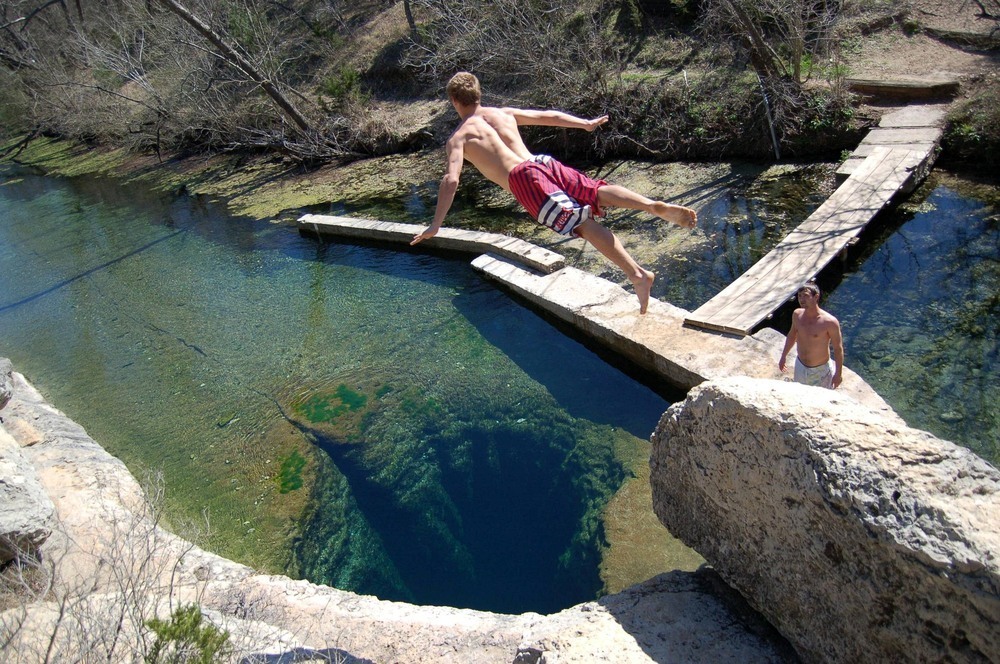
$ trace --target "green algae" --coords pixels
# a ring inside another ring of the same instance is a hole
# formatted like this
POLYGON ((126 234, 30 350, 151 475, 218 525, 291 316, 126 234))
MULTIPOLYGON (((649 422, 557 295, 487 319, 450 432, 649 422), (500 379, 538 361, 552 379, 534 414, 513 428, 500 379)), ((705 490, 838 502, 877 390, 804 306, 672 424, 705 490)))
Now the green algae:
POLYGON ((296 450, 293 450, 289 456, 281 460, 280 470, 276 480, 279 486, 279 492, 285 494, 302 488, 304 482, 302 473, 307 464, 307 460, 296 450))
POLYGON ((127 162, 128 153, 123 149, 112 149, 95 147, 80 143, 47 137, 33 138, 18 156, 18 162, 38 167, 53 175, 68 177, 84 175, 120 175, 127 162))
POLYGON ((367 396, 359 392, 352 390, 342 383, 332 394, 314 394, 302 403, 295 406, 295 411, 306 417, 311 424, 330 423, 345 413, 356 411, 365 406, 368 400, 367 396))

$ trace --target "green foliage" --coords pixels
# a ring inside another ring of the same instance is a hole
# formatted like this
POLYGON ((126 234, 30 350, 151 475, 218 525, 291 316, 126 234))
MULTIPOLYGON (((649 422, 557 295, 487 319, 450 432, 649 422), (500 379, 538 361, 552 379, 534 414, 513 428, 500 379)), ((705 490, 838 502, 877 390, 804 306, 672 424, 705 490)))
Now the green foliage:
POLYGON ((985 169, 996 168, 1000 163, 1000 102, 1000 83, 994 81, 972 95, 969 99, 950 114, 943 142, 943 155, 977 165, 985 169))
POLYGON ((108 90, 116 90, 125 83, 125 79, 117 73, 111 70, 99 66, 92 71, 96 84, 108 90))
POLYGON ((279 486, 279 492, 283 494, 300 489, 303 485, 302 472, 307 464, 307 460, 295 449, 289 456, 281 460, 281 466, 276 481, 279 486))
POLYGON ((368 99, 368 95, 363 90, 361 84, 361 74, 358 70, 345 66, 323 80, 320 86, 320 92, 331 99, 336 107, 341 107, 352 101, 361 103, 365 103, 368 99))
POLYGON ((194 604, 179 606, 173 613, 169 621, 151 619, 145 624, 158 636, 145 660, 149 664, 212 664, 228 654, 229 631, 221 631, 212 624, 202 625, 203 621, 200 607, 194 604))
POLYGON ((229 10, 227 21, 227 28, 230 38, 246 50, 252 48, 258 40, 256 25, 258 19, 251 14, 247 6, 227 2, 229 10))
POLYGON ((30 103, 22 88, 16 84, 15 77, 12 73, 4 69, 0 69, 0 87, 4 92, 0 97, 0 136, 7 138, 14 136, 28 129, 30 103))
POLYGON ((641 33, 643 28, 642 19, 642 14, 636 0, 620 0, 614 27, 621 37, 628 39, 641 33))
POLYGON ((854 116, 855 111, 851 106, 843 104, 835 95, 818 92, 806 97, 807 114, 805 116, 805 126, 810 130, 815 132, 836 131, 843 129, 843 125, 849 122, 854 116))

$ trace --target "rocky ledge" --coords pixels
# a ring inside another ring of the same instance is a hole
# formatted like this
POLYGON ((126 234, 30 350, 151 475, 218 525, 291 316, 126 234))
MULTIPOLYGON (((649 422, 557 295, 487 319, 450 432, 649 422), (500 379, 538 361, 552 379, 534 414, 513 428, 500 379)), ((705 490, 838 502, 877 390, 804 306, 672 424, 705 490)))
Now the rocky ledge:
POLYGON ((11 397, 0 433, 18 442, 0 449, 0 473, 7 473, 6 461, 30 470, 55 509, 49 517, 43 508, 26 530, 51 534, 41 542, 6 531, 0 535, 18 543, 19 558, 7 563, 0 600, 0 642, 21 661, 142 661, 152 642, 147 620, 166 617, 181 604, 197 604, 204 618, 230 633, 230 662, 277 662, 681 662, 901 661, 906 660, 997 661, 1000 608, 997 567, 1000 473, 963 449, 901 425, 898 419, 871 411, 844 395, 768 380, 737 380, 703 384, 665 414, 654 436, 653 477, 656 513, 678 535, 700 550, 715 568, 663 574, 620 593, 549 615, 510 615, 388 602, 281 576, 263 574, 200 549, 163 528, 148 496, 121 462, 105 452, 84 430, 51 406, 16 372, 7 376, 11 397))
POLYGON ((819 662, 999 662, 1000 650, 1000 471, 964 448, 888 420, 839 392, 774 381, 736 378, 701 385, 665 413, 654 436, 651 479, 655 512, 672 533, 700 552, 722 576, 790 640, 803 660, 819 662))

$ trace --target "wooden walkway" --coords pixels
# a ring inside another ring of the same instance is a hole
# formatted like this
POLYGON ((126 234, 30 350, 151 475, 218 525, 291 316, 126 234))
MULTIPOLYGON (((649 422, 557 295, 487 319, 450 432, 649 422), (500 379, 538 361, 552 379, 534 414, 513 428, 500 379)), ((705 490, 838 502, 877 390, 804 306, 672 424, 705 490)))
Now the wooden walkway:
MULTIPOLYGON (((927 174, 936 157, 948 108, 947 103, 930 103, 905 106, 883 116, 878 127, 870 131, 836 173, 842 184, 827 201, 771 251, 739 278, 687 317, 684 324, 700 328, 746 336, 793 296, 801 284, 813 278, 856 238, 872 218, 887 205, 898 192, 911 192, 927 174)), ((880 87, 893 86, 893 82, 879 82, 880 87)), ((937 89, 923 82, 924 91, 937 89)), ((958 85, 948 83, 948 94, 958 85)))
POLYGON ((763 258, 735 281, 685 319, 685 324, 706 329, 745 336, 793 296, 801 284, 814 277, 841 252, 888 203, 897 192, 913 188, 930 161, 933 150, 912 150, 905 147, 877 146, 870 153, 828 200, 763 258))
POLYGON ((945 104, 927 104, 907 106, 883 116, 877 128, 871 130, 849 157, 841 165, 835 173, 841 182, 851 175, 871 153, 877 147, 891 147, 930 152, 937 149, 940 141, 949 105, 945 104))

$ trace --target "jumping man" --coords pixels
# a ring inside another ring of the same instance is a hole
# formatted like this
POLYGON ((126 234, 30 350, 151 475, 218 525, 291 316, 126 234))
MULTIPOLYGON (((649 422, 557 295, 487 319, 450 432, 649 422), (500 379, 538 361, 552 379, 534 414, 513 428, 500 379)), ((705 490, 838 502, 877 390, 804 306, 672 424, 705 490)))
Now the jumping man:
POLYGON ((655 275, 642 267, 630 256, 613 233, 596 221, 605 205, 645 211, 684 228, 693 228, 697 221, 696 212, 690 208, 649 199, 622 186, 609 184, 603 180, 594 180, 546 155, 533 155, 524 144, 518 129, 519 125, 540 125, 581 129, 592 131, 607 121, 607 116, 586 120, 559 111, 485 107, 481 105, 481 91, 478 79, 471 73, 461 72, 452 77, 447 86, 448 97, 462 121, 446 144, 446 172, 440 184, 434 217, 429 227, 414 237, 412 245, 436 235, 453 202, 464 161, 468 161, 490 180, 512 194, 538 222, 563 235, 574 235, 587 241, 625 272, 634 287, 640 303, 640 315, 646 312, 655 275))

